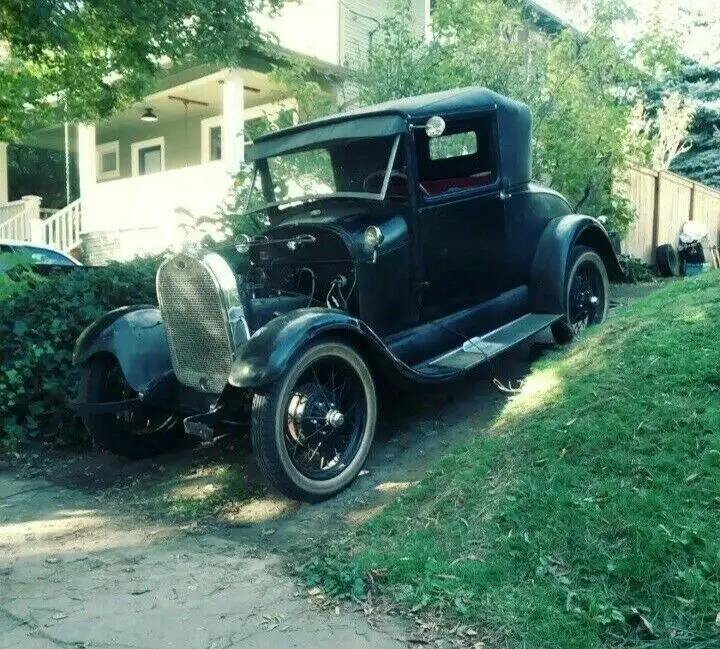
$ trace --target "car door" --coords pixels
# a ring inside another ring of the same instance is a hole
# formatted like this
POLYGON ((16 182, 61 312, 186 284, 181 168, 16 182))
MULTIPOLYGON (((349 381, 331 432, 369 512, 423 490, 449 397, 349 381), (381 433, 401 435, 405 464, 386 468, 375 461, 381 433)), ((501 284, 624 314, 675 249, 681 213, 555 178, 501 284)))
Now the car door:
POLYGON ((418 228, 421 241, 421 319, 427 321, 491 298, 508 288, 504 268, 507 245, 504 196, 498 172, 494 112, 466 120, 448 121, 445 134, 437 138, 428 138, 422 130, 415 133, 418 185, 418 228))

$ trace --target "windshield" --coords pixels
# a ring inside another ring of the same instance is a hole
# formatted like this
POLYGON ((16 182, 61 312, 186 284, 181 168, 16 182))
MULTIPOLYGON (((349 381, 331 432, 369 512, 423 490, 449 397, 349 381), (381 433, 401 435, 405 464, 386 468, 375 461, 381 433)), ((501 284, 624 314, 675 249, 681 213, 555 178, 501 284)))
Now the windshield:
POLYGON ((386 196, 401 197, 395 189, 398 184, 406 178, 402 151, 399 145, 400 135, 386 137, 366 138, 331 144, 320 144, 315 148, 292 152, 256 161, 256 173, 251 186, 247 204, 248 212, 275 206, 280 209, 302 201, 320 197, 343 196, 382 199, 386 196), (393 187, 390 193, 391 178, 393 187))

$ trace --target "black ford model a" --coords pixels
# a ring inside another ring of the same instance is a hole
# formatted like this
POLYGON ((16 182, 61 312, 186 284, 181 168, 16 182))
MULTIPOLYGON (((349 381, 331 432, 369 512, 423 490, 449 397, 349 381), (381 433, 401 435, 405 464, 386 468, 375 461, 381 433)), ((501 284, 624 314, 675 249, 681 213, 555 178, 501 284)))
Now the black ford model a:
POLYGON ((377 384, 435 384, 453 380, 549 326, 558 342, 568 342, 583 326, 604 321, 608 307, 608 280, 623 275, 606 232, 596 219, 576 214, 563 196, 531 182, 531 118, 527 106, 481 88, 468 88, 392 102, 286 129, 260 138, 245 153, 254 168, 250 198, 270 225, 263 235, 235 242, 250 256, 250 269, 242 273, 214 252, 184 252, 166 260, 157 273, 158 306, 129 306, 112 312, 90 326, 77 342, 73 361, 83 367, 78 408, 98 445, 136 458, 166 449, 185 431, 209 439, 214 429, 246 421, 250 400, 252 441, 257 461, 273 484, 290 496, 311 501, 324 499, 346 487, 360 471, 372 442, 378 414, 377 384))

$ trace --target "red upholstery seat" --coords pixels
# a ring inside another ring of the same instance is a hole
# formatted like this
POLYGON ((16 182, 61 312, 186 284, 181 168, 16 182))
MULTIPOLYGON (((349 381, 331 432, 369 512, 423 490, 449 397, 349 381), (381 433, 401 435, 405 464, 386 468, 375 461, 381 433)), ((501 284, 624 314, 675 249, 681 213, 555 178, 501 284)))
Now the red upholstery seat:
POLYGON ((493 179, 491 172, 486 172, 481 174, 477 174, 470 177, 464 177, 422 181, 420 185, 421 190, 427 195, 436 195, 459 189, 463 189, 486 185, 491 183, 493 179))
POLYGON ((387 198, 407 199, 409 195, 407 180, 396 176, 392 176, 387 189, 387 198))

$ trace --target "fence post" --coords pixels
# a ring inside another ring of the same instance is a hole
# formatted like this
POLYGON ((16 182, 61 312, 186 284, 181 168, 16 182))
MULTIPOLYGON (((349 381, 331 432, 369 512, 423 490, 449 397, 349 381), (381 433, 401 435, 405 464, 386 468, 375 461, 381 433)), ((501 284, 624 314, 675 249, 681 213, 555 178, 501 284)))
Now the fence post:
POLYGON ((660 210, 660 189, 662 174, 661 170, 653 173, 654 175, 654 197, 653 210, 652 233, 652 246, 650 263, 655 264, 655 255, 659 240, 660 210))
POLYGON ((25 204, 25 225, 26 223, 25 235, 26 241, 29 235, 29 241, 35 243, 44 243, 43 230, 43 225, 40 216, 40 206, 42 197, 31 195, 22 196, 22 200, 25 204))
POLYGON ((694 220, 695 202, 696 187, 696 183, 692 181, 690 193, 689 210, 689 215, 688 220, 694 220))

